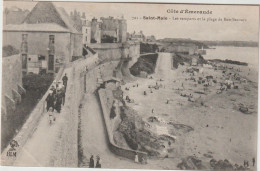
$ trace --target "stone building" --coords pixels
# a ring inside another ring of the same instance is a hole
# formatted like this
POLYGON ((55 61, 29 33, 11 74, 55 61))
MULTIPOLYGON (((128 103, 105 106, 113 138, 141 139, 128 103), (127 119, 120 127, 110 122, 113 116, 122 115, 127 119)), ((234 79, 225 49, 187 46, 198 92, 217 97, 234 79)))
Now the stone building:
POLYGON ((83 44, 90 44, 91 42, 91 22, 86 20, 86 19, 83 18, 82 21, 82 31, 83 37, 82 41, 83 39, 83 44))
POLYGON ((76 28, 82 32, 83 36, 83 44, 94 43, 122 43, 127 41, 127 23, 125 19, 123 18, 120 19, 112 17, 111 16, 106 18, 105 17, 101 17, 99 21, 97 18, 93 18, 90 22, 85 18, 89 18, 89 16, 86 16, 85 12, 80 12, 76 10, 70 12, 70 17, 74 22, 76 28))
POLYGON ((62 65, 71 61, 75 58, 82 56, 82 35, 81 31, 74 27, 74 23, 73 22, 63 8, 58 8, 51 2, 38 2, 36 5, 23 21, 22 24, 14 25, 5 25, 3 28, 3 46, 10 45, 20 50, 20 54, 22 58, 22 65, 23 71, 28 72, 28 68, 29 66, 30 60, 38 60, 33 67, 41 69, 46 67, 46 72, 51 73, 57 72, 62 65), (47 66, 44 65, 47 63, 47 66))
POLYGON ((147 36, 146 39, 147 42, 155 42, 156 40, 155 36, 153 35, 149 36, 147 36))
POLYGON ((129 34, 128 40, 139 42, 143 42, 146 41, 146 38, 142 31, 138 32, 135 32, 135 31, 131 34, 129 34))
POLYGON ((21 24, 25 18, 29 13, 31 11, 27 10, 23 10, 17 7, 14 6, 10 8, 5 8, 3 14, 3 25, 12 24, 21 24))
POLYGON ((125 19, 123 18, 119 20, 119 42, 123 43, 127 41, 127 23, 125 19))
POLYGON ((122 18, 123 19, 117 19, 110 16, 111 17, 106 18, 102 17, 100 18, 102 22, 101 23, 101 42, 104 43, 121 43, 126 42, 127 25, 126 20, 122 18))
POLYGON ((85 12, 83 12, 81 13, 76 10, 75 10, 72 12, 71 10, 70 15, 70 19, 74 22, 74 26, 81 32, 83 36, 82 41, 83 44, 90 44, 91 40, 91 21, 88 21, 86 16, 85 12))
POLYGON ((81 32, 82 30, 83 21, 81 21, 86 19, 85 13, 82 13, 82 16, 81 13, 76 10, 72 11, 74 12, 70 12, 70 18, 74 25, 73 25, 77 30, 81 32))
POLYGON ((91 43, 101 43, 101 22, 98 22, 96 18, 93 18, 91 22, 91 43))

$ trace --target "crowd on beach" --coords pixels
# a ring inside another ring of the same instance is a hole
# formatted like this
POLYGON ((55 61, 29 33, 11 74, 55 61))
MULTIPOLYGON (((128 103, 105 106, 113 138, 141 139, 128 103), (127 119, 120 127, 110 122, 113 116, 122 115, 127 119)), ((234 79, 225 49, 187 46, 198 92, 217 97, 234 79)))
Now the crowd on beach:
MULTIPOLYGON (((248 76, 251 74, 249 69, 245 70, 245 68, 238 66, 229 65, 225 65, 217 63, 212 63, 205 66, 192 66, 180 67, 181 73, 176 73, 176 79, 172 80, 174 84, 170 85, 171 89, 181 96, 187 98, 187 102, 199 102, 202 106, 206 106, 204 99, 207 95, 221 94, 225 94, 229 91, 235 92, 236 90, 238 93, 244 90, 246 91, 250 91, 249 87, 250 79, 248 76)), ((131 103, 137 103, 135 98, 130 96, 135 95, 127 92, 142 86, 142 92, 141 92, 143 96, 148 96, 156 90, 162 89, 166 88, 163 81, 165 80, 158 78, 155 80, 152 76, 148 76, 147 79, 154 79, 153 85, 149 85, 143 89, 142 83, 139 82, 139 86, 137 82, 131 85, 129 84, 123 87, 126 93, 125 98, 126 102, 131 103)), ((246 105, 243 109, 241 106, 237 109, 243 113, 248 113, 248 108, 246 105)), ((173 100, 166 96, 164 104, 170 104, 173 100)), ((244 168, 249 168, 249 162, 246 159, 244 163, 244 168)), ((250 166, 255 167, 255 158, 252 158, 252 163, 250 166)), ((151 108, 151 113, 155 113, 155 109, 151 108)), ((180 102, 177 102, 177 104, 184 105, 180 102)))
POLYGON ((65 98, 67 86, 68 78, 66 72, 65 74, 62 78, 62 82, 60 81, 54 81, 53 84, 49 90, 49 93, 46 99, 46 104, 47 102, 46 108, 49 118, 49 120, 50 124, 54 122, 56 119, 55 115, 54 114, 55 109, 57 113, 60 113, 61 111, 61 106, 65 104, 65 98))
MULTIPOLYGON (((208 63, 210 64, 199 66, 193 66, 191 65, 186 67, 182 67, 182 75, 174 80, 173 79, 174 86, 171 88, 174 90, 182 97, 187 98, 187 102, 199 102, 202 106, 204 105, 203 98, 209 94, 220 94, 225 92, 231 89, 244 89, 247 91, 249 91, 246 85, 248 81, 243 74, 240 74, 241 70, 240 66, 235 66, 225 65, 217 63, 208 63), (176 83, 179 82, 180 84, 176 83)), ((164 83, 162 78, 158 78, 154 81, 155 85, 148 85, 148 89, 143 91, 143 95, 146 96, 150 93, 153 93, 154 90, 158 90, 165 87, 164 83)), ((128 92, 125 98, 126 102, 131 103, 135 103, 135 99, 131 98, 128 92)), ((239 106, 239 110, 245 113, 249 110, 243 104, 239 106)), ((168 105, 172 99, 166 97, 165 101, 168 105)), ((131 87, 126 85, 125 91, 129 91, 131 87)), ((138 88, 138 83, 131 86, 134 88, 138 88)), ((148 76, 147 79, 154 79, 153 76, 148 76)), ((247 75, 251 74, 250 73, 250 68, 249 71, 247 75)), ((179 101, 178 104, 182 105, 179 101)), ((153 114, 153 108, 152 111, 153 114)))

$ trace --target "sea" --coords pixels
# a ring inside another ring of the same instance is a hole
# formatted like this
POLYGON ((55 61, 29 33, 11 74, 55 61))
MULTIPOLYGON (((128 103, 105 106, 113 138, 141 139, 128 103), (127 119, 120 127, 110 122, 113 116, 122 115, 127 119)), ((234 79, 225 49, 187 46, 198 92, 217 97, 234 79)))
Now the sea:
POLYGON ((215 46, 210 48, 216 48, 214 49, 206 49, 206 55, 204 55, 202 56, 206 59, 219 59, 223 60, 227 59, 232 60, 249 63, 248 64, 248 66, 258 70, 259 62, 259 51, 258 47, 241 47, 223 46, 215 46))

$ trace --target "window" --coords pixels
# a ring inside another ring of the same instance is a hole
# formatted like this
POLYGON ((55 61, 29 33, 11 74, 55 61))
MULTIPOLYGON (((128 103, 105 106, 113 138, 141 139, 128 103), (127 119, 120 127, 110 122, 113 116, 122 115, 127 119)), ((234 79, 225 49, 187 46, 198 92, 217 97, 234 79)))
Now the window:
POLYGON ((54 55, 49 55, 48 62, 48 70, 50 71, 54 71, 54 55))
POLYGON ((41 55, 38 55, 38 60, 45 60, 45 56, 41 55))
POLYGON ((55 39, 54 35, 50 35, 49 37, 49 41, 52 43, 56 42, 53 40, 55 39))
POLYGON ((22 54, 22 69, 27 69, 27 54, 22 54))
POLYGON ((85 39, 86 43, 88 41, 88 37, 86 35, 85 39))
POLYGON ((22 41, 27 42, 27 40, 28 34, 22 34, 22 41))
POLYGON ((85 32, 88 33, 88 29, 86 29, 85 32))

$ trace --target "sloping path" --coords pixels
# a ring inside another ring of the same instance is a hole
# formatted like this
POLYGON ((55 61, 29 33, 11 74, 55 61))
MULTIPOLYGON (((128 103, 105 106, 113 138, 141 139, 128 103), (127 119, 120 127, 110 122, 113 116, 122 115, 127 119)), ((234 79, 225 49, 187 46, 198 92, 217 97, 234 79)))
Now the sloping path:
MULTIPOLYGON (((50 160, 52 149, 55 148, 54 145, 58 138, 59 129, 64 122, 63 115, 65 111, 61 111, 61 113, 60 114, 55 112, 56 120, 55 124, 50 125, 48 121, 49 117, 48 119, 47 113, 43 114, 36 129, 31 138, 27 140, 27 142, 23 147, 18 155, 16 160, 15 161, 14 166, 46 166, 44 167, 50 166, 50 160)), ((64 72, 68 74, 68 76, 69 80, 68 85, 70 84, 70 73, 71 75, 70 69, 72 68, 66 68, 64 72)), ((67 93, 66 94, 71 90, 67 89, 67 93)), ((66 100, 68 97, 70 96, 66 96, 66 100)))
POLYGON ((98 97, 92 92, 88 92, 84 97, 82 101, 82 107, 80 112, 81 114, 81 147, 83 151, 83 157, 81 162, 80 167, 88 167, 91 154, 94 155, 95 161, 96 163, 96 156, 99 155, 101 159, 102 168, 127 169, 161 169, 160 161, 152 162, 150 163, 148 160, 148 164, 145 165, 137 163, 134 163, 134 161, 119 156, 110 151, 109 146, 108 138, 103 117, 101 106, 100 106, 98 97))
POLYGON ((91 154, 93 154, 96 160, 96 155, 100 155, 101 159, 102 168, 134 168, 146 168, 148 166, 135 163, 131 160, 126 159, 118 156, 111 152, 108 145, 108 139, 104 121, 103 119, 102 112, 100 105, 97 98, 93 93, 88 93, 90 94, 86 94, 83 101, 85 102, 81 110, 81 120, 82 126, 81 131, 82 139, 82 145, 84 156, 83 164, 82 167, 88 167, 89 159, 91 154))

